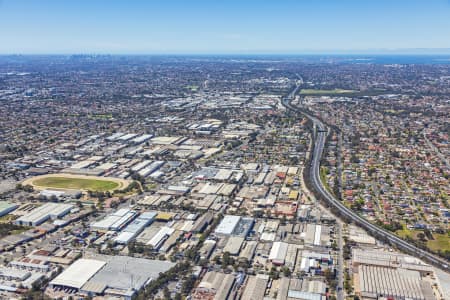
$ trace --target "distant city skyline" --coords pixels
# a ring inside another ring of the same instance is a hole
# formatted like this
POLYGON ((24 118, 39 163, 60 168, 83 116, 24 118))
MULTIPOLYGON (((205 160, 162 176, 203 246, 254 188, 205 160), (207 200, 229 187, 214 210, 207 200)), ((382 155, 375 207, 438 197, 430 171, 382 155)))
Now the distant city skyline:
POLYGON ((158 1, 113 1, 99 0, 95 1, 17 0, 2 0, 0 4, 0 54, 70 54, 74 53, 101 54, 387 54, 450 54, 450 2, 446 0, 433 0, 429 1, 411 0, 390 1, 386 0, 370 1, 345 0, 341 1, 324 0, 244 1, 208 1, 202 0, 184 1, 178 0, 158 1))

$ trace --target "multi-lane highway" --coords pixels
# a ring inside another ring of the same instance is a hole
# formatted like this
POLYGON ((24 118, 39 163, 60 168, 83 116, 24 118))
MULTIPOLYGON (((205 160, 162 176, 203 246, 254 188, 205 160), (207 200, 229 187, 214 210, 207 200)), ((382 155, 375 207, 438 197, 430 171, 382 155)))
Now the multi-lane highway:
POLYGON ((420 258, 433 265, 447 272, 450 271, 448 261, 433 254, 423 250, 407 242, 390 232, 371 223, 350 209, 345 206, 326 189, 321 181, 320 174, 320 162, 324 148, 327 134, 327 130, 324 124, 317 118, 291 104, 291 102, 300 87, 297 85, 293 91, 286 97, 282 101, 283 106, 288 110, 295 112, 304 114, 308 118, 314 123, 316 129, 315 142, 311 163, 309 176, 312 187, 328 204, 338 210, 340 214, 346 218, 351 220, 363 228, 376 237, 386 241, 409 254, 420 258))

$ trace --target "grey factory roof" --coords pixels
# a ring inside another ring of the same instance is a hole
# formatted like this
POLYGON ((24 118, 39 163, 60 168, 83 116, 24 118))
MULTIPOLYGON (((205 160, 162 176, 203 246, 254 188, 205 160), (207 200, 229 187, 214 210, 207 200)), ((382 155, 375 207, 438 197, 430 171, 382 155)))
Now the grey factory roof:
MULTIPOLYGON (((111 288, 127 290, 131 288, 138 290, 150 279, 156 279, 159 275, 159 273, 165 272, 175 265, 174 263, 166 261, 144 259, 142 258, 136 258, 125 256, 116 256, 112 257, 107 257, 107 263, 102 269, 89 280, 90 286, 102 286, 104 285, 111 288)), ((103 259, 101 256, 99 259, 103 259)))
POLYGON ((8 213, 14 210, 18 207, 18 205, 7 201, 0 201, 0 216, 8 213))
POLYGON ((269 276, 267 275, 262 275, 260 274, 256 276, 250 276, 245 287, 244 292, 241 299, 245 299, 260 300, 264 299, 264 296, 268 281, 269 281, 269 276))
POLYGON ((424 263, 418 259, 414 257, 399 253, 393 252, 381 251, 377 251, 365 249, 364 250, 360 249, 354 248, 352 252, 353 262, 355 264, 360 264, 381 266, 392 267, 401 267, 405 269, 414 270, 424 272, 432 272, 433 268, 429 265, 424 263))
POLYGON ((430 284, 422 280, 418 271, 407 270, 403 269, 396 269, 384 267, 368 266, 360 265, 358 268, 360 289, 362 293, 367 293, 379 295, 390 296, 397 298, 404 298, 420 300, 431 299, 425 296, 430 294, 433 295, 430 284))
POLYGON ((29 223, 34 225, 38 225, 46 220, 51 217, 53 218, 62 216, 68 212, 73 208, 73 205, 69 204, 51 203, 47 203, 33 210, 27 214, 17 219, 15 222, 19 224, 22 223, 29 223))
POLYGON ((244 239, 243 237, 235 236, 231 236, 228 240, 223 250, 224 252, 228 252, 232 255, 238 255, 242 245, 244 241, 244 239))
POLYGON ((0 266, 0 278, 2 278, 6 277, 20 280, 24 280, 32 274, 30 272, 26 270, 22 270, 13 268, 0 266))
POLYGON ((91 223, 91 228, 97 230, 118 230, 120 229, 136 216, 136 212, 129 209, 122 208, 113 213, 110 214, 104 218, 98 221, 91 223))
POLYGON ((214 300, 223 300, 227 299, 231 289, 235 281, 235 277, 231 274, 226 274, 218 272, 212 271, 214 272, 207 272, 198 286, 198 288, 203 289, 211 290, 215 291, 215 295, 214 300))

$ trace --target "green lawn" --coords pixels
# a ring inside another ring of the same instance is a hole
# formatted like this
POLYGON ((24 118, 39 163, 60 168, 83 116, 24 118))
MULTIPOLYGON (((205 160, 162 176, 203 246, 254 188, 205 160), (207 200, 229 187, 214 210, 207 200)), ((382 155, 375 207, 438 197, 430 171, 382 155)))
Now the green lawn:
POLYGON ((398 230, 397 229, 396 234, 402 238, 406 238, 408 236, 412 238, 415 238, 417 234, 417 232, 415 232, 407 228, 406 227, 407 226, 403 226, 404 228, 402 230, 398 230))
MULTIPOLYGON (((450 236, 446 234, 442 234, 432 233, 434 240, 428 240, 426 243, 427 247, 433 251, 441 250, 442 251, 446 251, 446 250, 450 251, 450 236)), ((417 234, 423 231, 417 230, 413 230, 407 229, 406 227, 401 230, 396 231, 397 235, 403 238, 409 237, 417 240, 418 239, 417 234)))
POLYGON ((186 87, 188 89, 192 91, 197 91, 199 87, 200 86, 194 85, 190 85, 186 87))
POLYGON ((115 189, 119 187, 119 183, 107 180, 92 179, 61 177, 46 177, 44 178, 36 179, 33 183, 34 185, 42 187, 51 188, 82 190, 99 191, 110 191, 115 189))
POLYGON ((447 250, 450 251, 450 237, 446 234, 439 234, 435 233, 433 234, 434 240, 430 240, 427 242, 427 246, 432 250, 435 251, 439 250, 443 251, 443 252, 447 250))
POLYGON ((93 119, 107 119, 105 120, 111 119, 113 118, 112 114, 95 114, 88 116, 93 119))
POLYGON ((357 92, 358 91, 353 90, 337 89, 328 90, 312 89, 303 89, 300 91, 300 95, 332 95, 349 94, 357 92))

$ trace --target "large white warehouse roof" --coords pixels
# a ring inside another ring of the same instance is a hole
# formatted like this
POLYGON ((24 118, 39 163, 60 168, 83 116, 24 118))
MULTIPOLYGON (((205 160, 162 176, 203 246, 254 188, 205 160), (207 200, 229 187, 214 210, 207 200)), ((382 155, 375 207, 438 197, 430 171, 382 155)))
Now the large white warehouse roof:
POLYGON ((284 261, 287 253, 288 245, 287 243, 281 242, 274 242, 269 255, 269 260, 270 260, 275 263, 280 264, 284 264, 284 261))
POLYGON ((30 225, 34 226, 39 225, 44 222, 50 218, 57 218, 62 216, 68 213, 73 207, 73 205, 69 204, 51 203, 47 203, 33 210, 27 214, 15 220, 15 224, 21 224, 30 225))
POLYGON ((219 234, 230 235, 233 231, 236 226, 239 222, 241 218, 240 216, 228 215, 226 215, 221 222, 217 227, 215 231, 215 233, 219 234))
POLYGON ((79 259, 70 266, 62 273, 49 283, 52 285, 57 285, 61 286, 74 288, 79 289, 92 277, 106 264, 106 262, 97 260, 89 259, 79 259))

